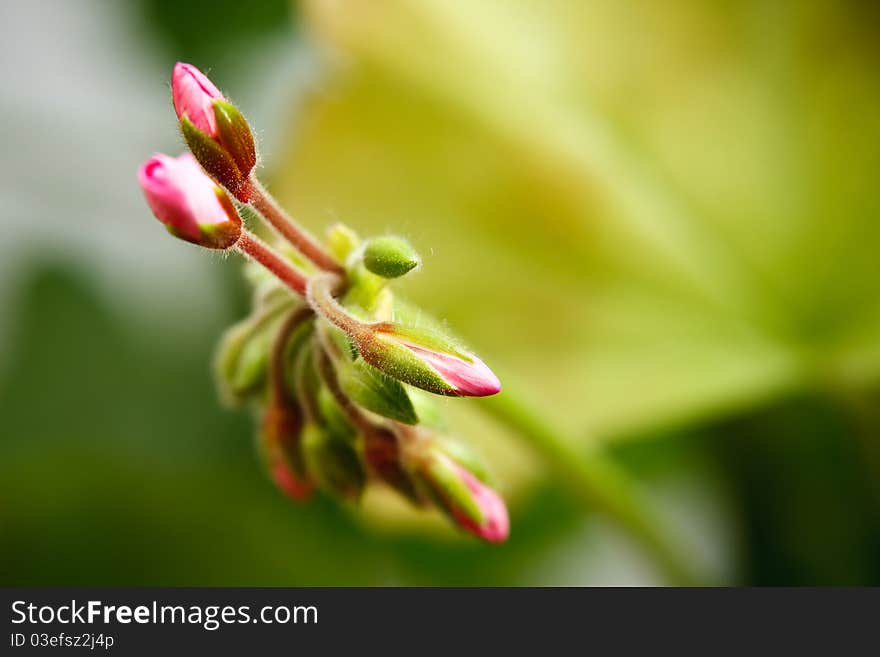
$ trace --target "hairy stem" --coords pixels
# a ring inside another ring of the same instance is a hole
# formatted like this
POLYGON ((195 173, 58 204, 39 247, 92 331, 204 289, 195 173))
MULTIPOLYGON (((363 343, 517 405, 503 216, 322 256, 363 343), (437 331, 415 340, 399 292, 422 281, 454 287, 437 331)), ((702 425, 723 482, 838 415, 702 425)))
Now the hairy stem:
POLYGON ((338 274, 344 275, 345 271, 341 264, 306 230, 295 222, 287 212, 283 210, 256 178, 250 178, 251 192, 249 201, 254 208, 271 226, 303 255, 321 269, 338 274))
POLYGON ((697 585, 705 583, 688 560, 678 543, 644 497, 634 481, 597 449, 587 452, 576 449, 572 440, 560 434, 543 418, 506 390, 502 395, 485 399, 480 406, 501 422, 524 437, 584 505, 600 510, 624 527, 652 556, 671 582, 682 585, 697 585))
POLYGON ((290 262, 261 240, 247 231, 243 230, 235 246, 238 251, 264 267, 295 292, 305 298, 307 285, 307 277, 290 262))
POLYGON ((321 316, 344 331, 350 336, 354 338, 362 334, 365 329, 365 325, 345 310, 335 297, 345 285, 344 279, 334 274, 318 274, 311 277, 308 283, 306 298, 311 307, 321 316))

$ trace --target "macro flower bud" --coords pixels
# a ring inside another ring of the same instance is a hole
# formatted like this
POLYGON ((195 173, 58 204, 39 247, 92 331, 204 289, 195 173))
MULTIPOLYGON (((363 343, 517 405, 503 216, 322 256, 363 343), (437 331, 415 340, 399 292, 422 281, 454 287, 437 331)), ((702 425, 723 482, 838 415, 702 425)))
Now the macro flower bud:
POLYGON ((465 468, 440 451, 429 449, 415 459, 415 474, 419 483, 426 488, 436 504, 464 530, 489 542, 500 543, 507 539, 509 532, 509 520, 506 506, 499 495, 465 468))
POLYGON ((402 381, 437 394, 452 396, 486 396, 498 393, 501 388, 500 382, 493 372, 477 357, 459 348, 448 340, 432 332, 411 329, 388 321, 369 325, 369 331, 362 331, 353 337, 359 352, 365 361, 389 375, 402 381))
POLYGON ((139 181, 149 207, 170 233, 182 239, 207 248, 226 249, 235 244, 241 233, 241 218, 227 195, 208 178, 190 154, 183 154, 176 158, 161 154, 155 154, 142 165, 138 173, 139 181))
POLYGON ((310 496, 314 487, 307 477, 305 464, 302 452, 303 416, 295 407, 274 401, 267 408, 264 415, 260 433, 262 453, 270 476, 278 488, 294 501, 302 501, 310 496))
POLYGON ((175 110, 178 118, 188 117, 195 127, 206 133, 214 139, 218 138, 217 126, 212 102, 216 99, 224 100, 224 96, 208 77, 194 66, 179 61, 173 68, 172 77, 172 98, 175 110))
POLYGON ((184 139, 194 156, 208 174, 242 202, 247 202, 251 192, 249 176, 256 163, 256 151, 253 136, 248 123, 236 107, 225 98, 211 81, 192 65, 179 62, 175 65, 172 75, 172 97, 184 139))
POLYGON ((364 265, 368 271, 383 278, 390 279, 397 278, 406 274, 420 264, 420 258, 411 245, 404 239, 394 236, 386 236, 371 239, 365 246, 363 254, 364 265))
POLYGON ((436 394, 451 396, 485 396, 495 394, 501 390, 500 381, 488 367, 474 355, 463 350, 439 331, 434 329, 409 327, 393 322, 365 323, 338 302, 333 296, 341 281, 334 275, 311 276, 307 288, 307 301, 314 310, 346 334, 366 362, 388 375, 401 381, 436 394))

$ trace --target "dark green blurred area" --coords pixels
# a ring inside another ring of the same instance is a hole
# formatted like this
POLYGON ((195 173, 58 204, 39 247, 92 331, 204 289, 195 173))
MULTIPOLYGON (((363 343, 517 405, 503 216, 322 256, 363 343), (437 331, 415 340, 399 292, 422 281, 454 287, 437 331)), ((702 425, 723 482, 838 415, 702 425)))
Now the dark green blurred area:
MULTIPOLYGON (((431 585, 505 585, 552 552, 553 544, 578 527, 578 511, 555 486, 540 486, 513 516, 515 532, 509 544, 501 548, 389 536, 363 529, 335 503, 319 499, 308 505, 290 505, 263 476, 252 442, 253 425, 247 414, 220 409, 207 366, 215 333, 192 336, 183 345, 134 330, 97 299, 74 267, 39 265, 25 288, 15 336, 15 357, 0 388, 0 414, 4 426, 0 470, 3 533, 0 578, 5 584, 344 585, 410 584, 431 585)), ((880 493, 877 476, 876 399, 866 400, 874 415, 817 397, 791 399, 734 420, 625 443, 614 451, 619 460, 648 481, 683 468, 711 468, 732 489, 740 520, 746 561, 742 584, 880 584, 880 493)))
MULTIPOLYGON (((342 53, 345 63, 314 90, 292 92, 285 125, 257 126, 275 164, 270 176, 282 199, 315 228, 340 217, 364 234, 400 230, 422 251, 426 266, 405 292, 450 322, 585 450, 597 439, 669 515, 671 526, 725 583, 761 585, 880 585, 880 259, 880 195, 875 182, 880 150, 877 12, 858 2, 773 10, 763 3, 583 4, 414 2, 307 2, 301 17, 285 2, 139 0, 126 18, 155 49, 149 56, 164 67, 180 58, 216 71, 224 89, 272 71, 241 71, 261 45, 302 44, 303 32, 342 53), (655 207, 654 185, 669 187, 702 225, 664 223, 664 212, 627 223, 627 211, 655 207), (618 204, 604 188, 628 190, 627 166, 609 135, 616 135, 648 173, 634 178, 644 186, 618 204), (493 61, 520 47, 511 80, 522 74, 521 105, 510 107, 506 75, 491 76, 493 61), (552 48, 567 37, 608 54, 552 48), (601 153, 574 167, 583 144, 601 153), (518 39, 533 17, 537 37, 518 39), (585 138, 568 119, 592 126, 585 138), (719 235, 724 248, 701 250, 719 235)), ((300 506, 283 499, 260 470, 249 412, 220 407, 209 366, 221 330, 247 313, 248 293, 235 260, 211 260, 206 271, 224 282, 220 316, 175 331, 137 323, 142 299, 108 296, 86 259, 31 245, 5 309, 0 378, 0 583, 7 585, 502 585, 649 584, 663 581, 613 522, 581 507, 518 437, 488 428, 471 407, 454 418, 499 456, 498 477, 511 504, 513 536, 505 546, 486 546, 441 529, 376 522, 376 509, 353 511, 321 497, 300 506)), ((146 210, 113 226, 152 221, 146 210)), ((143 85, 166 93, 150 68, 143 85)), ((205 256, 181 244, 181 259, 205 256)))

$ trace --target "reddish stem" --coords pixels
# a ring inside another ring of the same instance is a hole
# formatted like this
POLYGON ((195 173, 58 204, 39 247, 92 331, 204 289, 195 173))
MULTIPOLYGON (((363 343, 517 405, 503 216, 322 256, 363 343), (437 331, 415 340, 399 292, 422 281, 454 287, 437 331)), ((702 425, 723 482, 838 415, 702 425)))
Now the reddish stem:
POLYGON ((351 337, 356 340, 364 337, 365 332, 369 332, 369 328, 353 316, 349 314, 336 299, 334 295, 344 288, 345 280, 337 275, 329 274, 318 274, 311 277, 308 285, 306 297, 307 301, 317 313, 344 331, 351 337))
POLYGON ((243 229, 241 235, 235 245, 236 249, 264 267, 299 295, 305 298, 308 278, 287 260, 258 238, 243 229))
POLYGON ((301 253, 318 267, 327 271, 339 274, 344 274, 345 270, 323 247, 310 233, 296 223, 276 202, 254 176, 250 181, 250 195, 249 202, 272 227, 286 239, 301 253))

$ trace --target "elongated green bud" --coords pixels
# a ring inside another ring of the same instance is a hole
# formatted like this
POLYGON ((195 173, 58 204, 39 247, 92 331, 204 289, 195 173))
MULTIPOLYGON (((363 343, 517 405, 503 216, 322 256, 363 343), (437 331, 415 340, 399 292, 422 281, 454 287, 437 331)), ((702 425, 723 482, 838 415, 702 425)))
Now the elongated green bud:
POLYGON ((283 320, 284 313, 295 304, 288 294, 287 298, 281 298, 261 309, 254 315, 232 326, 223 334, 215 356, 214 369, 217 382, 222 398, 228 403, 232 405, 245 401, 261 391, 266 380, 269 356, 276 333, 283 320))
POLYGON ((265 412, 260 429, 260 445, 263 458, 270 477, 281 491, 293 500, 300 501, 309 497, 314 487, 307 474, 302 445, 304 419, 301 411, 297 406, 275 399, 270 403, 265 412))

